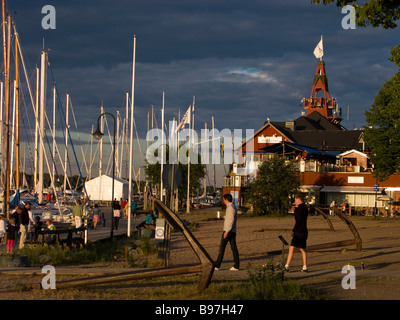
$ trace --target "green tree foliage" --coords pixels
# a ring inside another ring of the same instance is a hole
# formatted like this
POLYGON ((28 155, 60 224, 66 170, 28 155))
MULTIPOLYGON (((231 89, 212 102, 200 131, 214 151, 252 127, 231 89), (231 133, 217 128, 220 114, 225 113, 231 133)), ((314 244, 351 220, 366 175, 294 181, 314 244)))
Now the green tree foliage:
MULTIPOLYGON (((375 99, 371 108, 365 112, 367 126, 364 127, 365 133, 365 140, 368 147, 371 151, 370 156, 371 160, 375 167, 374 174, 378 180, 383 181, 389 176, 394 173, 399 173, 400 165, 400 69, 390 80, 385 82, 375 99)), ((391 50, 392 56, 389 60, 395 62, 400 68, 400 44, 391 50)))
POLYGON ((311 3, 318 4, 321 2, 325 5, 330 3, 335 2, 338 7, 343 7, 347 5, 353 5, 356 11, 356 25, 364 27, 370 25, 373 27, 377 27, 381 26, 386 29, 392 29, 397 27, 396 21, 400 19, 400 6, 399 1, 391 0, 371 0, 367 1, 345 0, 311 0, 311 3), (361 5, 356 4, 356 2, 361 3, 362 1, 361 5))
POLYGON ((271 213, 280 214, 285 214, 292 203, 291 196, 299 191, 300 185, 300 181, 297 168, 295 162, 290 161, 290 162, 279 156, 275 156, 270 159, 262 163, 259 168, 256 179, 251 183, 247 195, 249 202, 253 205, 255 213, 259 215, 271 213))

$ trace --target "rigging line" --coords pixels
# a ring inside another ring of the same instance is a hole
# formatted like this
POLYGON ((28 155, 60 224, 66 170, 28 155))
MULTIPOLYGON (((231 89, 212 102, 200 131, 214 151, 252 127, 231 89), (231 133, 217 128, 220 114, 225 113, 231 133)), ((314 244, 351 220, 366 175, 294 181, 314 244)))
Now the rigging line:
MULTIPOLYGON (((86 195, 87 199, 89 199, 86 188, 84 183, 79 164, 75 151, 73 143, 69 130, 66 131, 68 131, 68 135, 71 143, 71 145, 74 155, 78 170, 80 177, 82 181, 83 188, 86 195)), ((53 81, 54 85, 56 88, 56 93, 57 91, 57 87, 55 81, 53 72, 51 66, 49 68, 53 81)), ((61 107, 61 111, 64 117, 64 121, 66 119, 65 116, 64 112, 61 107)), ((66 123, 66 122, 67 121, 63 122, 66 123)), ((57 94, 58 96, 58 93, 57 94)))

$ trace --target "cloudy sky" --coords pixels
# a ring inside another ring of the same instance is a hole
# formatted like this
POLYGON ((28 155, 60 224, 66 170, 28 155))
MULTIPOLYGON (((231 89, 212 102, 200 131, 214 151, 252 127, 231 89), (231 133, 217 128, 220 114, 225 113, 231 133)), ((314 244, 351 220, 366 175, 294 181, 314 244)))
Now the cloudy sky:
POLYGON ((324 57, 331 95, 335 97, 343 111, 343 125, 349 129, 358 128, 364 124, 364 111, 370 107, 383 82, 389 79, 398 71, 393 63, 389 62, 390 48, 398 44, 400 29, 391 30, 377 29, 371 27, 343 30, 341 21, 345 16, 337 6, 310 5, 310 0, 250 0, 246 1, 230 0, 127 0, 55 1, 7 0, 8 11, 14 15, 26 62, 34 85, 34 66, 39 65, 41 48, 48 50, 52 70, 62 102, 66 93, 70 94, 80 133, 89 133, 99 114, 102 103, 107 112, 125 111, 125 92, 131 92, 133 35, 137 35, 135 95, 135 118, 140 136, 145 137, 148 111, 153 104, 159 120, 162 101, 162 91, 165 91, 166 120, 176 117, 180 108, 183 113, 196 96, 196 126, 203 127, 206 121, 211 126, 211 116, 215 116, 215 125, 220 130, 226 128, 259 129, 267 118, 276 121, 292 120, 301 115, 300 99, 310 96, 317 61, 312 52, 323 34, 324 41, 324 57), (56 11, 56 30, 42 29, 43 5, 53 5, 56 11))

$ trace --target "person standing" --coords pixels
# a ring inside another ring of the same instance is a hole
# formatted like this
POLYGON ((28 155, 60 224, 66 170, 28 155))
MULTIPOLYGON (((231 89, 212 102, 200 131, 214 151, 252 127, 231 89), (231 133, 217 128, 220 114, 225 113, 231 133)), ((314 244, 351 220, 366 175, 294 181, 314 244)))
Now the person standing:
POLYGON ((225 194, 223 197, 223 202, 226 206, 226 211, 225 218, 221 240, 219 250, 219 254, 215 264, 215 270, 219 270, 223 259, 226 246, 229 241, 233 255, 234 261, 234 266, 229 269, 232 271, 239 271, 239 254, 236 243, 236 234, 237 214, 236 209, 232 202, 232 194, 225 194))
POLYGON ((32 239, 34 243, 38 241, 39 235, 39 231, 43 230, 42 229, 42 225, 43 225, 42 221, 40 221, 40 216, 36 216, 35 219, 35 223, 33 225, 33 239, 32 239))
POLYGON ((101 214, 100 207, 99 209, 97 202, 94 206, 93 213, 93 218, 94 230, 96 230, 97 224, 100 223, 100 212, 101 214))
POLYGON ((7 237, 7 244, 6 253, 12 253, 15 237, 15 235, 18 229, 15 223, 15 219, 14 218, 10 218, 6 229, 7 237))
POLYGON ((6 231, 6 223, 5 216, 1 214, 0 215, 0 246, 2 246, 4 244, 3 241, 5 237, 6 231))
POLYGON ((295 209, 294 213, 295 219, 295 225, 292 231, 292 240, 289 249, 287 260, 285 267, 286 270, 289 271, 289 266, 294 254, 294 248, 298 248, 302 255, 303 266, 301 270, 303 272, 308 272, 307 263, 306 243, 308 236, 307 221, 308 213, 308 209, 303 200, 302 195, 296 195, 294 200, 295 202, 295 209))
POLYGON ((82 225, 83 209, 81 205, 81 201, 80 200, 76 200, 76 204, 73 208, 73 214, 75 221, 75 226, 76 228, 80 228, 82 225))
POLYGON ((21 210, 17 210, 20 216, 19 220, 20 224, 19 226, 20 236, 19 245, 19 249, 23 249, 24 247, 24 243, 26 239, 28 230, 28 226, 30 221, 28 212, 30 208, 30 204, 28 201, 21 210))
POLYGON ((113 211, 114 227, 117 231, 118 229, 119 222, 121 215, 121 207, 118 201, 114 201, 113 206, 113 211))
POLYGON ((131 202, 131 215, 134 219, 136 216, 137 206, 137 202, 134 198, 131 202))
POLYGON ((121 206, 123 213, 123 217, 126 218, 128 217, 128 210, 127 203, 128 203, 127 199, 124 199, 121 204, 121 206))

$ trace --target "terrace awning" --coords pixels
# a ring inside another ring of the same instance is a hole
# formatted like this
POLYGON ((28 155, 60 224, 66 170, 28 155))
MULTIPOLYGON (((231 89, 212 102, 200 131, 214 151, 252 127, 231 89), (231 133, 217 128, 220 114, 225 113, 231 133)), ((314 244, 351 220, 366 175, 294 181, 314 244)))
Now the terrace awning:
POLYGON ((263 148, 259 149, 265 152, 278 153, 284 153, 282 152, 289 153, 295 151, 304 151, 314 156, 332 156, 325 152, 318 149, 306 146, 296 144, 287 142, 282 142, 263 148))

